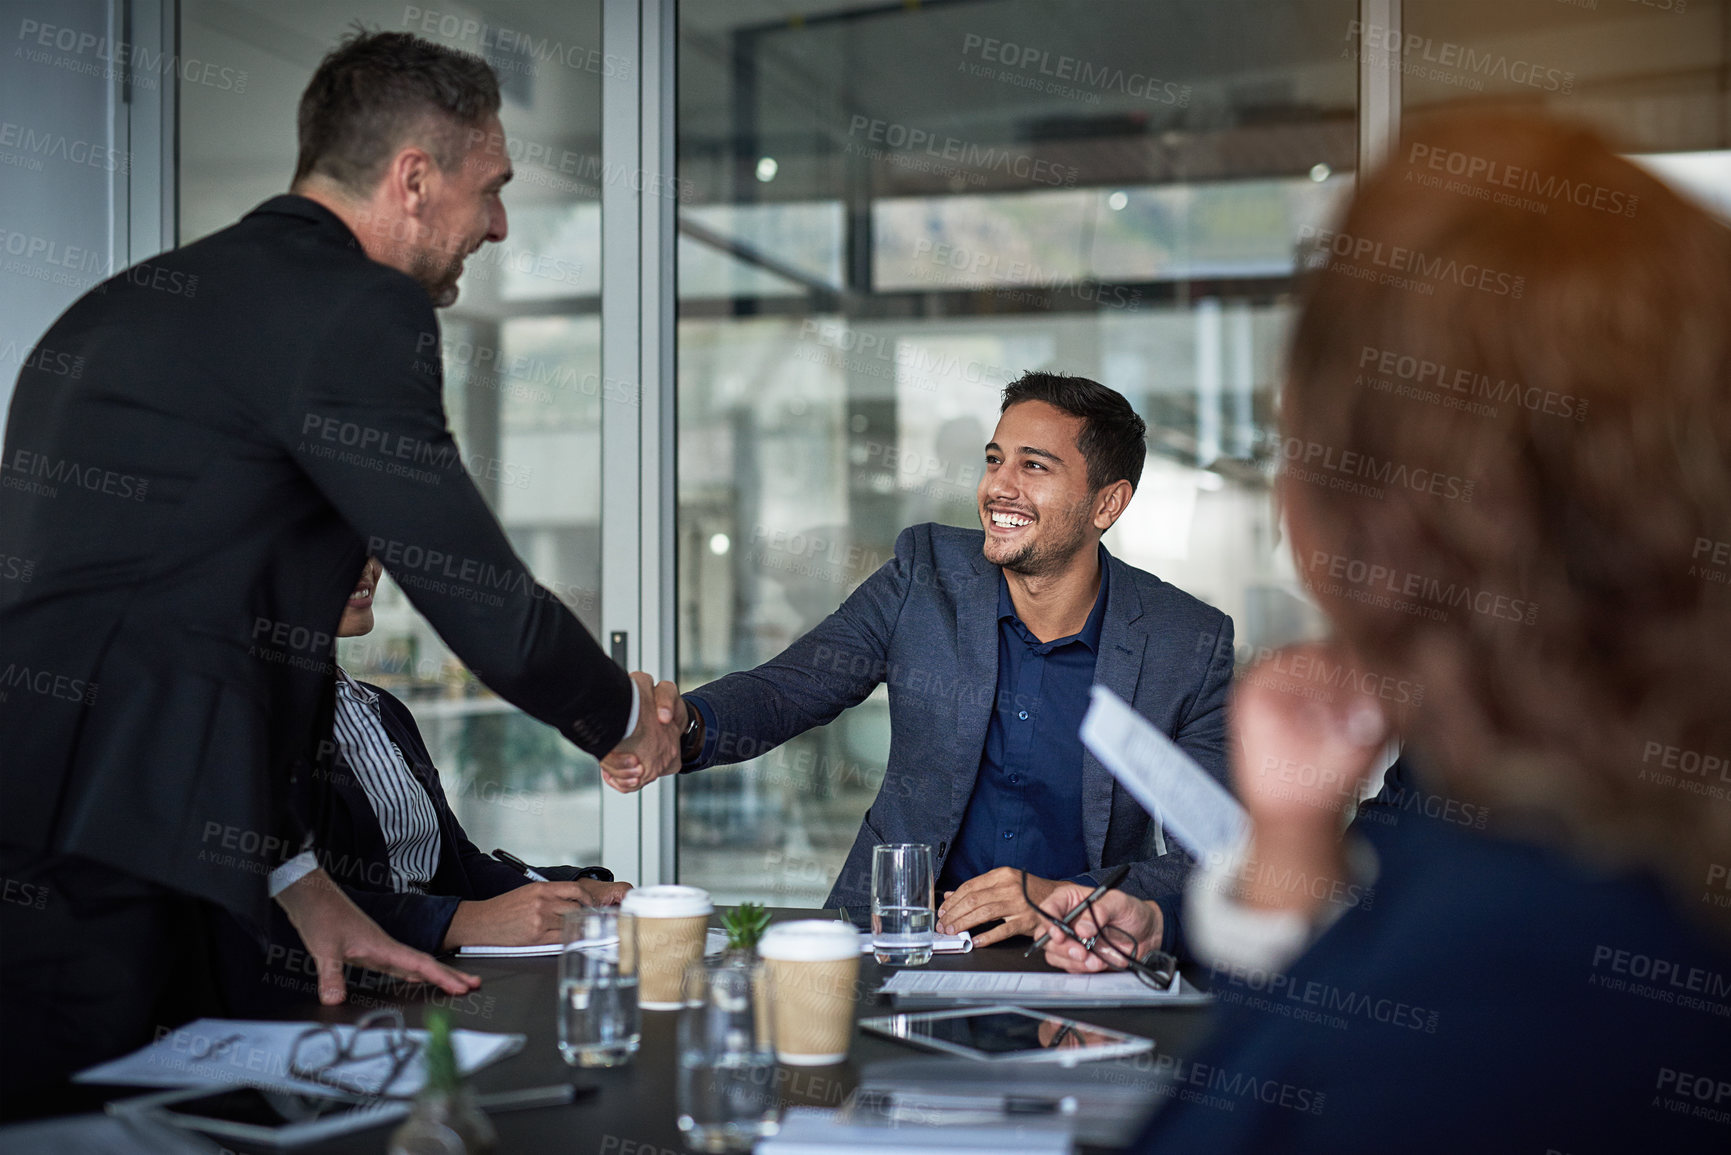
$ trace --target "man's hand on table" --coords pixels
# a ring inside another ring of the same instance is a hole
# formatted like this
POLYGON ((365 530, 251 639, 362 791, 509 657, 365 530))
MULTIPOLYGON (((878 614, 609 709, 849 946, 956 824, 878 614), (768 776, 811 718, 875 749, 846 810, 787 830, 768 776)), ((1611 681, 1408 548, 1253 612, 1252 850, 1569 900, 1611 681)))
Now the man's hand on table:
MULTIPOLYGON (((1119 890, 1111 890, 1092 903, 1093 911, 1105 925, 1118 931, 1100 938, 1101 928, 1087 912, 1079 915, 1073 924, 1075 934, 1068 934, 1057 923, 1041 919, 1041 930, 1050 932, 1051 937, 1045 949, 1045 959, 1050 965, 1074 973, 1091 973, 1111 969, 1077 940, 1096 936, 1095 950, 1118 963, 1120 970, 1125 961, 1109 944, 1134 942, 1134 954, 1138 958, 1162 944, 1164 931, 1162 911, 1158 905, 1126 894, 1119 890)), ((1065 882, 1056 884, 1048 902, 1041 906, 1057 914, 1066 914, 1091 894, 1094 887, 1065 882)))
MULTIPOLYGON (((995 919, 1002 919, 1002 924, 975 936, 973 940, 976 947, 989 946, 1018 935, 1036 935, 1044 920, 1030 908, 1022 891, 1021 870, 1000 867, 965 882, 955 890, 947 893, 937 912, 937 928, 940 933, 956 934, 995 919)), ((1037 905, 1044 906, 1059 883, 1032 875, 1027 875, 1027 894, 1037 905)))
POLYGON ((452 995, 466 994, 480 985, 480 978, 439 964, 430 956, 392 939, 345 894, 322 869, 315 869, 278 894, 277 898, 316 964, 320 1002, 326 1006, 341 1004, 347 996, 342 966, 352 964, 417 983, 427 982, 452 995))
POLYGON ((468 945, 519 946, 560 942, 565 912, 585 906, 615 905, 631 888, 629 883, 582 880, 569 882, 531 882, 491 899, 460 901, 443 940, 443 948, 450 949, 468 945))

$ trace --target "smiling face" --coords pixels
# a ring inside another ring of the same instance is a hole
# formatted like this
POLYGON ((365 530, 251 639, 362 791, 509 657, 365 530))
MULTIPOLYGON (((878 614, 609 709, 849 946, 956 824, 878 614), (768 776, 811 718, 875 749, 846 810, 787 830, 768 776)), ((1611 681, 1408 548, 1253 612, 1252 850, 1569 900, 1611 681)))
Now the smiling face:
POLYGON ((374 628, 373 602, 377 585, 382 573, 382 564, 370 556, 366 561, 357 586, 345 605, 337 631, 337 637, 355 637, 367 634, 374 628))
POLYGON ((422 207, 416 233, 425 238, 413 254, 409 271, 427 290, 436 308, 454 304, 466 257, 479 249, 483 243, 504 241, 508 226, 500 191, 513 175, 501 124, 495 115, 474 131, 464 130, 463 141, 468 147, 463 159, 447 171, 434 166, 425 174, 425 203, 422 207))
POLYGON ((985 470, 977 490, 979 513, 986 536, 983 552, 989 562, 1015 573, 1036 577, 1057 573, 1098 542, 1100 533, 1112 524, 1123 505, 1101 515, 1096 508, 1115 491, 1110 485, 1097 494, 1089 487, 1087 464, 1077 444, 1085 422, 1043 401, 1023 401, 1004 411, 985 453, 985 470))

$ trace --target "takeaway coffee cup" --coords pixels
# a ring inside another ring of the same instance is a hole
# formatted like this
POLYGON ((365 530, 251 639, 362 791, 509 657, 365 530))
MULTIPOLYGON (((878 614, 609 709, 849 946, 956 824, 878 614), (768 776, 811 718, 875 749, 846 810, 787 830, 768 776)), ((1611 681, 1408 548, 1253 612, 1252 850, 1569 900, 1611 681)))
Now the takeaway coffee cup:
POLYGON ((770 925, 759 942, 758 952, 769 972, 777 1055, 783 1064, 812 1066, 839 1063, 846 1059, 853 1030, 861 946, 860 934, 850 925, 825 920, 804 920, 770 925))
POLYGON ((681 986, 686 966, 703 958, 707 926, 713 907, 709 892, 692 886, 658 885, 631 889, 620 905, 620 919, 634 922, 636 936, 621 934, 621 972, 639 974, 639 1006, 646 1010, 673 1010, 682 1006, 681 986))

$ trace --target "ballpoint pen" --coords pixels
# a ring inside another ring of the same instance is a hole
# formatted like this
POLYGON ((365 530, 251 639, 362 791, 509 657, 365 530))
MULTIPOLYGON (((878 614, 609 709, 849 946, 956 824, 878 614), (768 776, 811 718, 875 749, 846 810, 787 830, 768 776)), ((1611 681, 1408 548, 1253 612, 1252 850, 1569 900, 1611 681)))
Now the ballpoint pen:
POLYGON ((517 857, 502 849, 495 849, 492 853, 493 857, 524 874, 529 880, 544 882, 550 880, 517 857))
POLYGON ((476 1105, 490 1113, 564 1105, 594 1095, 598 1089, 592 1085, 580 1086, 564 1083, 540 1087, 494 1093, 476 1096, 476 1105))
MULTIPOLYGON (((1120 884, 1129 871, 1129 866, 1125 864, 1111 868, 1103 874, 1095 890, 1056 922, 1068 932, 1075 918, 1106 893, 1120 884)), ((1041 934, 1025 952, 1024 957, 1029 957, 1036 951, 1043 949, 1050 940, 1050 931, 1041 934)))
POLYGON ((946 1093, 942 1092, 877 1089, 860 1089, 849 1104, 851 1108, 895 1117, 924 1118, 948 1114, 983 1113, 982 1121, 1007 1115, 1075 1114, 1079 1104, 1074 1096, 1051 1097, 1039 1095, 946 1093))

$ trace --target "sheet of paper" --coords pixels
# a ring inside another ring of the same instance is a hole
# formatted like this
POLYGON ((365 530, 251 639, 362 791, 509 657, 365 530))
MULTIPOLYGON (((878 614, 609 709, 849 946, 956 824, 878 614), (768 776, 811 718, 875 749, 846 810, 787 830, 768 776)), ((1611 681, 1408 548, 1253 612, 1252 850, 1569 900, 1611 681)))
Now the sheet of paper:
POLYGON ((1031 1002, 1097 1001, 1130 1002, 1159 1001, 1179 996, 1179 990, 1160 991, 1148 986, 1135 976, 1125 972, 1105 972, 1093 974, 1069 974, 1051 971, 1031 972, 899 970, 883 984, 883 992, 896 996, 920 998, 954 998, 972 1001, 1031 1002))
MULTIPOLYGON (((970 932, 964 931, 957 934, 934 934, 933 949, 934 954, 970 953, 975 947, 970 932)), ((862 931, 861 950, 863 954, 873 953, 872 934, 868 931, 862 931)))
MULTIPOLYGON (((561 943, 518 946, 476 945, 460 947, 456 953, 461 957, 542 957, 557 956, 565 949, 561 943)), ((584 941, 575 945, 575 949, 605 951, 616 957, 617 936, 584 941)), ((726 932, 710 928, 706 933, 705 955, 717 955, 726 948, 726 932)))
POLYGON ((777 1135, 757 1141, 756 1155, 847 1155, 851 1153, 882 1153, 886 1155, 953 1155, 957 1152, 979 1152, 983 1155, 1000 1155, 1007 1150, 1022 1155, 1070 1155, 1074 1150, 1074 1122, 1061 1115, 1013 1115, 965 1126, 914 1123, 874 1124, 851 1121, 834 1110, 792 1107, 784 1115, 777 1135))
POLYGON ((1079 730, 1082 741, 1149 814, 1154 816, 1201 861, 1221 861, 1247 833, 1248 819, 1242 807, 1228 791, 1165 735, 1109 690, 1098 684, 1092 687, 1092 702, 1079 730))
MULTIPOLYGON (((465 957, 532 957, 558 955, 565 947, 559 943, 515 946, 481 945, 469 945, 459 948, 457 955, 465 957)), ((616 936, 586 940, 573 944, 573 949, 590 950, 616 946, 619 940, 616 936)))
MULTIPOLYGON (((291 1054, 297 1038, 317 1023, 238 1020, 205 1018, 163 1033, 155 1042, 128 1055, 78 1072, 74 1082, 163 1087, 214 1085, 244 1085, 316 1095, 341 1096, 346 1092, 289 1073, 291 1054)), ((452 1042, 459 1069, 466 1074, 523 1049, 527 1036, 453 1029, 452 1042)), ((415 1058, 390 1084, 386 1093, 391 1098, 413 1096, 426 1081, 425 1050, 427 1031, 413 1029, 407 1033, 422 1045, 415 1058)), ((387 1075, 390 1063, 387 1057, 378 1062, 344 1065, 337 1074, 358 1086, 376 1089, 387 1075)), ((345 1042, 353 1036, 353 1026, 340 1023, 336 1028, 345 1042)))

